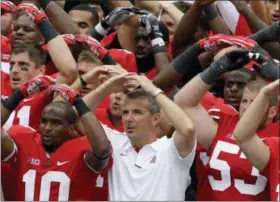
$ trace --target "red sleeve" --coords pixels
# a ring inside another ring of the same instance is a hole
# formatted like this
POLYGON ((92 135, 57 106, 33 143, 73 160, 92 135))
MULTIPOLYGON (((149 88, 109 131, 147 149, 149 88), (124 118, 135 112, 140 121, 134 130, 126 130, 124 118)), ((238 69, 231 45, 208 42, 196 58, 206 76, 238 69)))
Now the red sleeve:
POLYGON ((105 47, 109 45, 117 35, 117 32, 114 32, 110 34, 103 38, 104 39, 100 41, 102 42, 100 42, 103 47, 105 47))
POLYGON ((207 111, 215 105, 220 104, 224 104, 224 100, 222 98, 218 98, 213 95, 212 93, 208 92, 203 96, 203 97, 200 103, 207 111))
POLYGON ((137 68, 136 61, 134 53, 127 51, 123 49, 109 49, 109 52, 113 59, 118 63, 125 69, 129 72, 136 72, 137 74, 137 68))
POLYGON ((237 26, 235 31, 235 35, 242 36, 246 37, 252 35, 252 33, 244 16, 242 15, 240 15, 239 18, 237 26))
POLYGON ((107 112, 108 108, 98 108, 100 109, 96 109, 95 114, 96 118, 102 123, 106 125, 111 128, 112 128, 111 123, 107 114, 107 112))
MULTIPOLYGON (((271 137, 263 140, 264 143, 269 147, 270 153, 270 157, 268 162, 266 166, 261 172, 261 174, 265 176, 269 176, 270 173, 272 168, 274 168, 274 164, 278 161, 279 161, 279 137, 271 137)), ((278 165, 279 167, 279 164, 278 165)))
POLYGON ((109 95, 103 100, 102 101, 97 107, 97 109, 99 109, 106 108, 106 110, 109 106, 110 102, 110 95, 109 95))
POLYGON ((16 162, 16 159, 20 150, 24 150, 25 149, 21 149, 25 146, 25 142, 26 143, 32 142, 28 139, 37 133, 35 130, 29 127, 25 127, 20 125, 13 125, 7 132, 7 133, 13 140, 16 146, 16 148, 14 151, 14 153, 10 154, 12 155, 6 158, 8 159, 7 162, 11 164, 12 164, 16 162))
MULTIPOLYGON (((13 93, 12 92, 10 81, 10 77, 9 74, 7 74, 2 71, 1 72, 1 93, 2 97, 5 96, 9 96, 13 93)), ((3 66, 3 63, 2 64, 3 66)))

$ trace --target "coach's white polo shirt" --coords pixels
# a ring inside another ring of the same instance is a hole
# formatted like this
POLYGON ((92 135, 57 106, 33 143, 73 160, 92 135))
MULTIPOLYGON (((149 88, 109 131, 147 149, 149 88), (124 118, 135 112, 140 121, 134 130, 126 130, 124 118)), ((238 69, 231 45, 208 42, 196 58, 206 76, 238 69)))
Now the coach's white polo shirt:
POLYGON ((174 143, 173 138, 169 139, 167 137, 163 137, 151 144, 145 146, 137 153, 126 136, 120 135, 120 141, 112 140, 114 163, 113 161, 113 166, 109 174, 109 195, 111 201, 134 200, 180 200, 184 200, 185 196, 185 191, 189 185, 191 179, 189 175, 189 171, 195 157, 196 145, 194 147, 191 153, 186 158, 182 159, 179 155, 174 143))

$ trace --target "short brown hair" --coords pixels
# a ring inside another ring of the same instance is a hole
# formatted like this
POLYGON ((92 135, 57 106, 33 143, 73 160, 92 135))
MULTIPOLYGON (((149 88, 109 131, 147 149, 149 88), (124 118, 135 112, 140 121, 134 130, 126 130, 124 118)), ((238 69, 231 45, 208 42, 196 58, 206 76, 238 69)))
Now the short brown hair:
MULTIPOLYGON (((254 80, 248 83, 245 87, 246 88, 253 92, 260 92, 262 88, 266 86, 269 83, 261 79, 257 79, 259 80, 254 80)), ((278 105, 278 96, 274 96, 274 97, 270 99, 269 103, 269 107, 276 106, 278 105)))
POLYGON ((84 62, 97 63, 101 65, 103 65, 103 64, 96 55, 94 55, 91 51, 85 50, 87 51, 83 51, 79 54, 78 58, 77 62, 78 60, 78 64, 80 62, 84 62))
POLYGON ((152 114, 159 113, 160 111, 160 107, 156 101, 156 99, 150 95, 145 91, 141 88, 138 88, 132 91, 129 91, 125 92, 128 99, 134 99, 145 98, 149 101, 150 107, 149 105, 149 109, 152 114))
POLYGON ((35 67, 38 68, 43 65, 45 65, 46 59, 46 53, 41 47, 39 44, 27 43, 24 42, 24 43, 17 44, 12 48, 11 55, 16 55, 22 53, 28 53, 28 55, 31 61, 32 61, 35 63, 35 67))

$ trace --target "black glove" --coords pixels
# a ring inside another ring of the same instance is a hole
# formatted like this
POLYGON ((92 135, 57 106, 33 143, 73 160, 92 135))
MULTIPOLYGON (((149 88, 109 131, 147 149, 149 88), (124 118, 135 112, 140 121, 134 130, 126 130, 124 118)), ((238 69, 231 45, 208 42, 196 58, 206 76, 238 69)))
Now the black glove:
POLYGON ((280 78, 279 66, 278 68, 278 66, 270 56, 264 55, 259 53, 249 52, 248 55, 247 55, 250 60, 253 60, 260 64, 253 64, 253 68, 265 79, 274 81, 280 78))
POLYGON ((242 67, 249 62, 249 58, 246 56, 250 53, 249 52, 248 50, 235 50, 228 53, 221 58, 217 62, 213 62, 210 67, 209 67, 204 71, 200 74, 201 78, 206 84, 211 85, 215 82, 215 80, 219 78, 223 73, 231 71, 238 69, 242 67))
POLYGON ((159 21, 156 16, 155 16, 151 14, 147 14, 149 15, 144 15, 141 19, 141 26, 145 28, 149 34, 149 38, 152 40, 158 37, 162 38, 163 36, 163 35, 159 29, 159 21))
POLYGON ((99 41, 105 36, 107 35, 111 28, 117 25, 119 25, 121 24, 129 18, 137 14, 141 14, 140 10, 134 7, 118 7, 113 10, 106 16, 102 18, 102 19, 94 28, 91 33, 93 37, 99 41))
POLYGON ((146 15, 144 15, 140 20, 140 26, 145 28, 148 34, 148 36, 151 40, 152 45, 154 53, 164 52, 168 52, 167 51, 164 40, 163 39, 163 35, 159 28, 159 20, 154 15, 150 14, 146 15))

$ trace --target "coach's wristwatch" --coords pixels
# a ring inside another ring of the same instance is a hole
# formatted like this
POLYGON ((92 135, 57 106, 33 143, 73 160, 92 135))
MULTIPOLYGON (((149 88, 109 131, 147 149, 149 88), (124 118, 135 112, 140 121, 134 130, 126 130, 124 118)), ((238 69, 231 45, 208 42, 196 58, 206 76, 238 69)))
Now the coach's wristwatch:
POLYGON ((156 88, 158 89, 156 90, 152 93, 152 95, 155 99, 159 94, 164 93, 160 88, 156 88))

